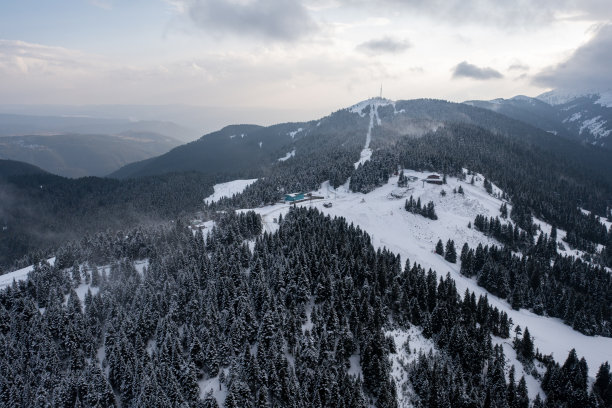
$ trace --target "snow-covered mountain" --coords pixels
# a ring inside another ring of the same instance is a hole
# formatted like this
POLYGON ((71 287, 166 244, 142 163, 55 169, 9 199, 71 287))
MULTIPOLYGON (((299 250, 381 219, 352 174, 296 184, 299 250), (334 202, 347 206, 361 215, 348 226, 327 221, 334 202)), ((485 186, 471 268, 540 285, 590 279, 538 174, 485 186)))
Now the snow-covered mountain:
POLYGON ((612 201, 612 164, 607 151, 551 134, 557 108, 537 99, 521 96, 506 100, 457 104, 434 100, 392 101, 374 97, 315 121, 269 126, 234 125, 130 169, 139 173, 200 170, 125 180, 64 180, 58 176, 28 175, 32 170, 8 162, 7 174, 26 173, 0 181, 17 206, 0 199, 0 214, 8 214, 0 236, 7 247, 49 229, 47 220, 63 216, 59 223, 89 223, 109 231, 80 239, 84 232, 73 229, 75 240, 27 258, 0 279, 0 345, 7 358, 0 367, 1 406, 34 406, 33 401, 50 400, 50 405, 121 406, 197 406, 231 408, 240 406, 345 407, 474 406, 544 406, 584 406, 583 401, 612 395, 612 383, 600 381, 612 348, 611 296, 612 237, 609 205, 612 201), (537 123, 548 132, 501 114, 504 109, 537 123), (156 215, 134 229, 130 214, 156 215), (50 260, 23 269, 27 261, 50 260), (112 217, 121 226, 115 228, 105 222, 112 217), (175 216, 174 222, 154 221, 175 216), (96 212, 79 214, 87 206, 96 212))
POLYGON ((466 104, 491 110, 530 124, 548 132, 585 143, 608 148, 612 148, 612 91, 598 91, 590 90, 580 91, 554 90, 542 94, 534 98, 520 95, 507 99, 500 98, 489 101, 465 101, 466 104))
POLYGON ((568 130, 573 133, 586 142, 595 145, 607 147, 612 147, 612 90, 600 91, 591 91, 574 92, 559 90, 554 90, 540 95, 536 98, 545 102, 554 107, 557 111, 561 121, 568 130))
POLYGON ((574 91, 559 89, 561 90, 552 90, 537 96, 537 99, 541 100, 552 106, 563 105, 580 98, 586 97, 595 99, 594 103, 606 107, 612 107, 612 90, 608 89, 603 91, 592 90, 574 91))

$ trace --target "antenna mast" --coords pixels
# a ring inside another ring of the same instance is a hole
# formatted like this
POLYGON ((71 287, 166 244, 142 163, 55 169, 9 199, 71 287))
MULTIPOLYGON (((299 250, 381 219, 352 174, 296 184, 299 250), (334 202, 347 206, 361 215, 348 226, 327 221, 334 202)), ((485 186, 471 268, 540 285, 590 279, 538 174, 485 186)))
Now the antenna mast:
POLYGON ((382 84, 381 82, 380 93, 380 97, 382 100, 382 84))

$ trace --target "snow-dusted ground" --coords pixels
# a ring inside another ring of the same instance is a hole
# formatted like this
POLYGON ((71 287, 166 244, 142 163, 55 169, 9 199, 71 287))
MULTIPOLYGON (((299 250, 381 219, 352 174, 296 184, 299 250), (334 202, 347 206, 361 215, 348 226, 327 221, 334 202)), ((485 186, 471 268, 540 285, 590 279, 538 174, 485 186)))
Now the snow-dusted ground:
MULTIPOLYGON (((212 392, 212 394, 215 398, 220 407, 223 407, 228 391, 226 385, 221 384, 218 376, 212 378, 198 381, 198 385, 200 389, 200 398, 202 399, 206 397, 207 393, 212 392)), ((225 369, 225 375, 228 375, 228 371, 229 370, 225 369)))
POLYGON ((210 196, 204 199, 204 203, 212 203, 217 201, 225 197, 231 197, 235 194, 241 193, 245 188, 256 181, 258 179, 247 179, 243 180, 234 180, 229 182, 217 184, 214 185, 214 193, 210 196))
MULTIPOLYGON (((0 276, 0 290, 12 285, 13 281, 21 281, 26 279, 29 272, 33 271, 34 267, 33 264, 29 266, 0 276)), ((55 262, 55 257, 48 259, 48 261, 53 266, 55 262)))
POLYGON ((397 329, 385 332, 385 335, 393 337, 396 349, 396 353, 391 354, 391 359, 392 365, 391 370, 391 374, 396 384, 397 390, 398 405, 401 407, 407 407, 412 406, 410 398, 414 395, 405 366, 417 359, 420 353, 429 354, 430 351, 435 353, 436 349, 434 343, 430 340, 424 337, 420 328, 413 326, 407 330, 397 329))
MULTIPOLYGON (((457 250, 466 242, 473 248, 479 244, 499 244, 474 229, 467 228, 468 223, 474 221, 476 215, 498 216, 502 200, 486 193, 483 187, 483 177, 477 175, 475 185, 469 185, 470 175, 465 183, 449 176, 447 186, 430 185, 421 181, 428 174, 405 170, 407 176, 417 177, 418 181, 410 182, 406 196, 414 195, 415 200, 420 197, 423 204, 432 199, 439 219, 435 221, 407 212, 403 208, 404 198, 394 199, 390 192, 397 191, 397 177, 390 178, 389 183, 367 194, 349 192, 347 185, 334 189, 325 182, 315 194, 323 196, 324 200, 300 203, 296 205, 316 208, 333 216, 341 216, 370 233, 375 247, 386 247, 390 250, 401 255, 403 263, 408 258, 412 263, 416 261, 426 268, 431 268, 441 275, 449 273, 456 282, 459 293, 463 293, 467 288, 479 295, 488 294, 489 302, 501 310, 506 311, 515 324, 528 327, 534 338, 535 346, 545 354, 552 354, 555 359, 562 363, 571 349, 575 348, 578 354, 585 357, 589 365, 589 373, 593 378, 602 362, 612 360, 612 338, 586 336, 565 325, 560 319, 540 316, 524 309, 517 311, 512 309, 506 301, 498 298, 477 285, 475 281, 460 274, 460 265, 449 263, 432 251, 439 238, 445 243, 448 239, 454 240, 457 250), (461 185, 466 195, 453 194, 452 190, 461 185), (331 208, 322 207, 327 202, 333 203, 331 208), (439 193, 443 189, 448 193, 444 197, 439 193)), ((265 230, 272 233, 279 227, 272 220, 290 209, 288 204, 277 205, 254 209, 262 215, 265 230)), ((535 219, 545 233, 550 233, 550 225, 535 219)), ((559 229, 558 234, 559 243, 566 234, 559 229)), ((494 194, 500 195, 501 191, 494 185, 494 194)))
POLYGON ((532 374, 525 371, 523 364, 518 361, 516 352, 512 346, 512 339, 502 339, 492 335, 493 344, 502 345, 505 357, 506 357, 506 379, 508 379, 508 373, 512 364, 515 369, 515 380, 517 384, 521 377, 524 375, 528 391, 529 398, 532 400, 539 394, 541 398, 545 398, 545 394, 541 387, 540 383, 532 374))

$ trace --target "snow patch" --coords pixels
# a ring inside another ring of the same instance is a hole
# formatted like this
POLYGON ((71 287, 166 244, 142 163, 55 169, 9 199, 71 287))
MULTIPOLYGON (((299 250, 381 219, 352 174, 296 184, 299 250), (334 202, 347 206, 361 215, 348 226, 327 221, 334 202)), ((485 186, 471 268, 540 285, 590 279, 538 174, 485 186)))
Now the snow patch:
POLYGON ((213 397, 216 399, 219 406, 223 408, 228 391, 226 386, 220 383, 219 376, 215 377, 198 381, 198 385, 200 389, 200 399, 204 399, 209 392, 212 392, 213 397))
MULTIPOLYGON (((300 128, 297 129, 297 130, 289 132, 288 135, 293 139, 297 133, 301 132, 304 129, 300 127, 300 128)), ((320 125, 320 121, 317 125, 318 126, 320 125)))
POLYGON ((363 373, 361 364, 360 359, 360 354, 354 354, 349 357, 349 360, 350 366, 347 372, 350 375, 354 376, 354 377, 363 379, 363 373))
POLYGON ((287 153, 284 157, 277 159, 279 161, 285 161, 292 157, 296 156, 295 155, 296 150, 294 148, 292 151, 287 153))
POLYGON ((572 122, 573 122, 581 118, 582 114, 579 112, 572 114, 570 117, 563 120, 563 123, 572 122))
POLYGON ((596 117, 583 121, 581 126, 579 130, 579 134, 582 134, 586 128, 591 134, 597 138, 603 138, 608 136, 612 133, 612 129, 606 129, 605 125, 607 124, 607 121, 601 120, 601 116, 596 116, 596 117))

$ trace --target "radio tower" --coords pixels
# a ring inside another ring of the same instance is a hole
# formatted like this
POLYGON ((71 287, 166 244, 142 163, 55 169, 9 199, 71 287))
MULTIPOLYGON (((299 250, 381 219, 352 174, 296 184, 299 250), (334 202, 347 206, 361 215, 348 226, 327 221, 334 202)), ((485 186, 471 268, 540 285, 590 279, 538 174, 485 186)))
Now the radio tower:
POLYGON ((382 99, 382 84, 381 82, 380 93, 380 99, 382 99))

